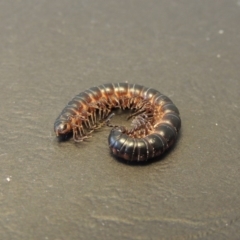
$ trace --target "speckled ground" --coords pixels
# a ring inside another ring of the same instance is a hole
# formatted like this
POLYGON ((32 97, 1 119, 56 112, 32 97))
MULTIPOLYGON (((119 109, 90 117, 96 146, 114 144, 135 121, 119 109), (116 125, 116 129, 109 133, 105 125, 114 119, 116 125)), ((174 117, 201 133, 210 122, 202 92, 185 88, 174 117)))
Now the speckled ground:
POLYGON ((70 0, 48 1, 27 0, 23 1, 0 1, 0 117, 1 127, 0 150, 0 239, 36 239, 51 240, 86 239, 240 239, 240 156, 239 152, 240 130, 240 2, 236 0, 204 0, 200 1, 184 0, 132 0, 128 1, 100 0, 70 0), (75 94, 92 86, 104 83, 124 81, 136 83, 155 88, 170 97, 180 110, 183 124, 180 138, 173 150, 154 163, 144 166, 131 166, 117 161, 109 152, 107 141, 109 129, 105 128, 94 134, 93 138, 81 144, 75 144, 71 141, 62 143, 57 142, 53 132, 53 123, 60 111, 75 94))

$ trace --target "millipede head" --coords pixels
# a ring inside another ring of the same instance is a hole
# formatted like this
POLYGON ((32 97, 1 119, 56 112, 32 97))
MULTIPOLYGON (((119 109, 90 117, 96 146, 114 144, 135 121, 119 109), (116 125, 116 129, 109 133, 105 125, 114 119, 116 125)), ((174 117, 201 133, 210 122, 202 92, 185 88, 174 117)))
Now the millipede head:
POLYGON ((56 136, 59 136, 57 137, 64 135, 68 133, 72 130, 70 123, 66 122, 59 122, 54 125, 54 130, 56 134, 56 136))

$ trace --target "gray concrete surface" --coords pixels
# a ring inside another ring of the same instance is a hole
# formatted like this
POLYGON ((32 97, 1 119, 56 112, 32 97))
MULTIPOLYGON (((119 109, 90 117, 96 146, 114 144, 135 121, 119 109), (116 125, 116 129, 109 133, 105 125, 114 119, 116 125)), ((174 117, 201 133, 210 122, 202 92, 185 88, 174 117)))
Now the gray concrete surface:
POLYGON ((0 1, 0 117, 1 127, 0 150, 0 239, 34 239, 51 240, 86 239, 240 239, 240 156, 239 152, 240 130, 240 0, 162 0, 131 0, 127 1, 101 0, 65 0, 53 1, 22 0, 16 1, 0 1), (110 155, 107 143, 108 127, 98 131, 90 141, 75 145, 73 141, 58 143, 53 132, 53 122, 62 109, 73 96, 89 87, 109 82, 127 81, 155 88, 170 97, 180 109, 183 124, 180 138, 175 148, 162 159, 146 166, 131 166, 118 162, 110 155))

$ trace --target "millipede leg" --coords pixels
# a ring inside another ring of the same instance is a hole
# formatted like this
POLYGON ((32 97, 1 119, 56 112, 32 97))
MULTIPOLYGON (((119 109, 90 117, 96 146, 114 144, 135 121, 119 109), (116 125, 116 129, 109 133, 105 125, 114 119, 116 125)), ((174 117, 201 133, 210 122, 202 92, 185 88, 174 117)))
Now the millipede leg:
POLYGON ((110 122, 112 118, 115 114, 116 113, 111 113, 107 118, 105 121, 106 125, 109 127, 117 127, 117 125, 114 125, 110 124, 110 122))

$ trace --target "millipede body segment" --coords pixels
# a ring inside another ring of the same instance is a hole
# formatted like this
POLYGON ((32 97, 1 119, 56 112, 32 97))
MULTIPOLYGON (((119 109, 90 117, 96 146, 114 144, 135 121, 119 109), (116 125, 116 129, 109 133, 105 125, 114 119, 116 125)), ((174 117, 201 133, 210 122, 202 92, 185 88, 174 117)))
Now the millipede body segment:
POLYGON ((181 126, 181 121, 178 109, 169 98, 153 88, 148 88, 138 84, 120 83, 111 83, 93 87, 80 93, 73 98, 62 111, 54 123, 54 130, 59 139, 63 139, 71 133, 75 142, 80 142, 89 137, 94 130, 106 125, 112 127, 108 139, 109 146, 112 153, 116 156, 129 161, 146 161, 154 157, 161 155, 175 143, 181 126), (112 111, 118 108, 123 110, 131 109, 132 113, 127 119, 133 119, 130 130, 123 126, 112 126, 110 120, 114 114, 112 111))

